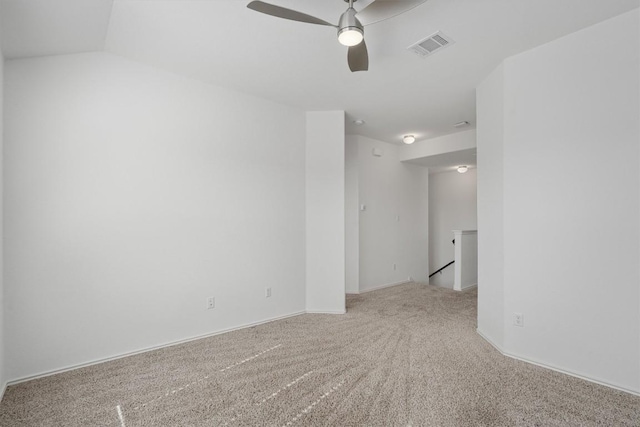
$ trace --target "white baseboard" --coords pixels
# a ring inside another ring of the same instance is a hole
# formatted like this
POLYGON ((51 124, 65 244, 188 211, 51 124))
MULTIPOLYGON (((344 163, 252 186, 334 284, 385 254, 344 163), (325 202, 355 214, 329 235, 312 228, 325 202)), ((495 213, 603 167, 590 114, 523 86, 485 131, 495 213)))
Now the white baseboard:
POLYGON ((470 289, 477 288, 477 283, 471 285, 469 285, 465 287, 463 287, 462 286, 461 291, 465 291, 470 289))
POLYGON ((477 334, 479 335, 486 341, 490 344, 499 352, 504 355, 504 352, 501 347, 495 343, 489 338, 485 335, 478 329, 476 329, 477 334))
POLYGON ((380 285, 375 287, 364 290, 362 290, 358 293, 361 294, 366 293, 378 290, 395 286, 411 283, 413 281, 405 280, 403 281, 380 285))
POLYGON ((8 384, 5 382, 2 386, 0 390, 0 402, 2 401, 4 394, 7 388, 8 384))
POLYGON ((616 385, 602 380, 596 379, 577 373, 542 362, 510 353, 505 351, 476 328, 477 333, 503 355, 510 358, 531 364, 554 371, 577 378, 593 383, 631 394, 635 396, 640 396, 640 392, 635 390, 628 389, 622 386, 616 385))
POLYGON ((87 362, 73 365, 20 378, 8 381, 5 385, 5 387, 28 381, 49 376, 77 369, 91 366, 123 358, 164 348, 182 344, 234 331, 248 328, 271 322, 288 318, 308 313, 305 311, 299 311, 293 313, 261 320, 254 322, 205 334, 187 338, 137 350, 87 362))
POLYGON ((346 314, 346 310, 306 310, 305 313, 310 314, 346 314))

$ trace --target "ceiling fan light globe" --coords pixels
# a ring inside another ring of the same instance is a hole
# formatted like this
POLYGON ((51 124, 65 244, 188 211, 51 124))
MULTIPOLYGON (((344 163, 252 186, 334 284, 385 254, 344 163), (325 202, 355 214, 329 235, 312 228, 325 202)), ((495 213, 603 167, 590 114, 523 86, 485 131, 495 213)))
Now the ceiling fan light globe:
POLYGON ((338 35, 338 39, 341 44, 345 46, 355 46, 361 43, 363 39, 363 34, 362 30, 356 27, 348 27, 339 30, 338 35))

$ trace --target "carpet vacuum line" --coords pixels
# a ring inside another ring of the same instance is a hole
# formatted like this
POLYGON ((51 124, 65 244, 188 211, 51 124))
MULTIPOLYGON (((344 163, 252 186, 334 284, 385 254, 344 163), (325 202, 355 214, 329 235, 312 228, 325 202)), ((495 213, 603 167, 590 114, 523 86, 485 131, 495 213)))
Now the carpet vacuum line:
MULTIPOLYGON (((281 392, 291 387, 313 373, 315 371, 309 371, 286 385, 282 387, 275 392, 270 395, 259 402, 255 403, 256 406, 259 406, 274 398, 281 392)), ((243 417, 242 415, 236 415, 227 422, 221 425, 224 427, 229 426, 229 423, 233 423, 243 417)))
POLYGON ((336 391, 344 385, 344 381, 342 381, 333 387, 322 395, 315 401, 306 408, 304 409, 293 418, 281 427, 290 426, 298 420, 304 415, 308 413, 320 402, 331 394, 336 391))
MULTIPOLYGON (((175 394, 188 388, 198 383, 209 379, 210 375, 205 375, 205 376, 181 387, 175 389, 167 392, 165 394, 144 403, 133 408, 135 410, 140 410, 153 403, 164 398, 175 395, 175 394)), ((281 347, 281 343, 268 349, 262 351, 250 357, 231 365, 219 370, 218 372, 222 373, 239 366, 254 359, 278 348, 281 347)), ((124 422, 122 422, 122 427, 124 427, 124 422)), ((120 406, 118 404, 118 409, 120 406)), ((119 412, 120 415, 120 408, 119 412)))
POLYGON ((123 412, 120 405, 117 405, 116 408, 118 415, 120 421, 121 427, 126 427, 124 417, 123 412))
POLYGON ((310 371, 297 378, 283 387, 282 387, 261 401, 256 403, 256 406, 259 406, 274 398, 280 393, 296 384, 305 378, 313 373, 315 371, 310 371))

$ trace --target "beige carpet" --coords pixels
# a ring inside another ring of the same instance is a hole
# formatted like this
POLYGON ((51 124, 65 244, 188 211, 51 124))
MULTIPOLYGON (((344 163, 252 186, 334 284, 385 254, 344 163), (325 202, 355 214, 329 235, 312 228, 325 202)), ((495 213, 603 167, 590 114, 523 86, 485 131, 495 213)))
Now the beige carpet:
POLYGON ((640 426, 640 398, 504 357, 476 334, 476 291, 460 293, 424 285, 409 284, 347 298, 347 315, 304 315, 24 383, 9 388, 0 406, 0 425, 7 426, 463 426, 640 426))

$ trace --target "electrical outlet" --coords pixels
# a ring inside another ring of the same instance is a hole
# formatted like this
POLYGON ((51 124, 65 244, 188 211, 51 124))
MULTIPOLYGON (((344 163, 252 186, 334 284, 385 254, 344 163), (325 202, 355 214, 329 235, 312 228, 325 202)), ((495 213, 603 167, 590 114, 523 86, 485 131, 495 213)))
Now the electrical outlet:
POLYGON ((214 309, 215 307, 215 298, 213 297, 208 297, 207 300, 207 309, 214 309))
POLYGON ((265 296, 266 298, 270 298, 272 294, 272 289, 269 287, 265 289, 265 296))
POLYGON ((514 325, 520 327, 524 327, 524 318, 522 313, 514 313, 514 325))

